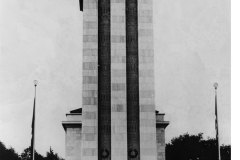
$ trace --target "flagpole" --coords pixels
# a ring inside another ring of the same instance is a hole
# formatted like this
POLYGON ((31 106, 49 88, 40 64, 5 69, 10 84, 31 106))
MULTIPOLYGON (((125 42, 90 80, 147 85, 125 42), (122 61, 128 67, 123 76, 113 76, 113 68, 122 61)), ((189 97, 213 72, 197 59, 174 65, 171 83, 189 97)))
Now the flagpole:
POLYGON ((33 145, 32 150, 33 148, 32 155, 33 153, 32 157, 32 160, 35 160, 35 113, 36 109, 35 105, 36 101, 36 89, 38 82, 37 80, 34 80, 35 91, 34 102, 34 123, 33 121, 34 125, 34 129, 33 127, 34 132, 33 139, 33 145))
POLYGON ((217 145, 218 149, 217 147, 218 151, 218 160, 221 160, 220 152, 219 139, 219 134, 218 123, 218 119, 217 104, 217 90, 218 84, 216 83, 214 83, 215 91, 215 110, 216 120, 215 124, 216 134, 217 145))

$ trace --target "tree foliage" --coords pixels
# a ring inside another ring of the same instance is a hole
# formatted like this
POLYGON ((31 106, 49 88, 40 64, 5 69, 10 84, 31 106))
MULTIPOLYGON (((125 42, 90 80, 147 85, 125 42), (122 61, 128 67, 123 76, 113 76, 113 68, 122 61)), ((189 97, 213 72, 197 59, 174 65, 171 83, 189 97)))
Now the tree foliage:
MULTIPOLYGON (((185 134, 180 136, 172 139, 170 143, 166 144, 166 160, 217 160, 218 158, 218 153, 216 139, 213 139, 203 140, 203 133, 199 133, 198 135, 190 135, 187 133, 185 134)), ((225 146, 224 145, 220 147, 221 153, 221 160, 230 160, 231 158, 231 145, 225 146)))
POLYGON ((15 152, 14 148, 10 147, 9 149, 5 147, 5 146, 0 140, 0 159, 3 160, 21 160, 21 159, 17 153, 15 152))
POLYGON ((221 151, 221 160, 230 160, 231 158, 231 146, 229 145, 223 145, 220 147, 221 151))
MULTIPOLYGON (((0 160, 31 160, 31 147, 26 148, 20 155, 17 154, 13 148, 11 148, 7 149, 4 144, 0 141, 0 160)), ((46 157, 45 157, 40 154, 35 150, 35 160, 65 160, 61 158, 60 158, 57 153, 53 153, 55 152, 53 151, 50 146, 50 151, 48 152, 46 152, 46 157)))
POLYGON ((51 148, 50 146, 50 151, 46 153, 46 156, 45 160, 63 160, 63 159, 59 157, 57 153, 54 153, 52 149, 51 148))
MULTIPOLYGON (((25 149, 24 150, 20 157, 21 157, 21 160, 31 160, 31 147, 29 147, 25 149)), ((35 152, 35 160, 44 160, 45 158, 40 154, 36 151, 35 152)))

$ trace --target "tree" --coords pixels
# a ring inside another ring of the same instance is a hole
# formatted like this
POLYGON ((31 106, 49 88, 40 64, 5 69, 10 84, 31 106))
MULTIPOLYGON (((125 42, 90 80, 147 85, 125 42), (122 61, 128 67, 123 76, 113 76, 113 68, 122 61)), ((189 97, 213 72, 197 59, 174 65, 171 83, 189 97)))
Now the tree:
POLYGON ((200 158, 201 153, 201 149, 200 142, 202 139, 202 133, 198 134, 197 136, 193 135, 189 135, 188 133, 185 134, 180 136, 176 138, 173 138, 170 143, 166 144, 166 159, 169 160, 190 160, 194 160, 198 158, 200 158))
MULTIPOLYGON (((166 160, 217 160, 218 158, 218 153, 216 139, 213 139, 203 140, 203 133, 199 133, 198 135, 190 135, 188 133, 181 135, 178 137, 172 139, 170 143, 166 144, 166 160)), ((230 145, 226 146, 225 147, 224 145, 220 147, 221 151, 221 156, 222 160, 230 160, 231 156, 230 157, 231 152, 230 145)))
POLYGON ((31 158, 31 147, 27 147, 29 148, 24 149, 23 153, 20 155, 21 159, 24 160, 30 160, 31 158))
POLYGON ((221 153, 221 160, 231 160, 231 146, 229 145, 223 145, 220 147, 221 153))
MULTIPOLYGON (((21 160, 31 160, 31 147, 29 146, 28 148, 24 149, 23 153, 21 155, 21 160)), ((44 160, 44 158, 41 154, 37 153, 36 149, 35 152, 35 160, 44 160)))
MULTIPOLYGON (((0 160, 31 160, 31 148, 30 146, 23 151, 20 156, 18 155, 12 147, 9 149, 6 148, 4 144, 0 141, 0 160)), ((46 153, 46 157, 44 157, 35 150, 35 160, 65 160, 61 158, 60 158, 57 153, 54 153, 50 146, 50 151, 46 153)))
POLYGON ((65 160, 61 158, 60 158, 56 152, 55 154, 51 148, 50 146, 50 150, 51 151, 47 152, 45 160, 65 160))
POLYGON ((4 144, 0 141, 0 159, 3 160, 21 160, 21 159, 17 153, 15 152, 14 148, 10 147, 9 149, 6 148, 4 144))

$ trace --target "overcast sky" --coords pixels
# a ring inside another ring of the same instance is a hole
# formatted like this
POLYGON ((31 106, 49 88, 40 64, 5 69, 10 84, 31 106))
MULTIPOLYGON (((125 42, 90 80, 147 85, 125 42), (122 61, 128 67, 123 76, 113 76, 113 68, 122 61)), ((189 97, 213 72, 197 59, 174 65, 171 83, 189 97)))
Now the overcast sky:
MULTIPOLYGON (((79 10, 78 0, 0 0, 1 20, 0 40, 1 47, 0 64, 0 140, 8 147, 12 146, 19 153, 29 146, 31 141, 31 127, 34 91, 33 80, 38 79, 36 110, 36 150, 44 156, 51 146, 60 156, 65 158, 65 133, 60 121, 66 120, 65 114, 71 110, 81 108, 82 68, 82 14, 79 10)), ((166 142, 179 135, 187 132, 193 134, 204 133, 204 137, 215 138, 214 90, 213 83, 218 81, 218 99, 220 144, 231 144, 231 82, 230 75, 231 71, 230 36, 230 0, 153 0, 154 10, 154 29, 155 65, 156 109, 165 113, 165 120, 170 121, 170 125, 166 129, 166 142)))

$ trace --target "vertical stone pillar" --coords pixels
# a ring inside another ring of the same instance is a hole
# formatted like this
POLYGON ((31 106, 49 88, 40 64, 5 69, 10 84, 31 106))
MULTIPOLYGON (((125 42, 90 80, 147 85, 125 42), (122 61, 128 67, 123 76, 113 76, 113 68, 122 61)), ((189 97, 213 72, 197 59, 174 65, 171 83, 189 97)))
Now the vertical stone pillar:
POLYGON ((83 9, 83 74, 82 105, 83 113, 82 111, 83 116, 82 123, 82 160, 98 160, 98 116, 98 74, 98 7, 98 0, 84 0, 83 9))
POLYGON ((140 128, 141 160, 157 160, 156 137, 156 128, 155 105, 155 101, 154 78, 154 58, 153 35, 153 7, 152 0, 138 0, 138 26, 139 58, 139 84, 140 106, 140 128))
POLYGON ((125 18, 125 0, 111 0, 111 108, 111 119, 112 131, 111 135, 112 145, 111 143, 112 149, 112 154, 111 156, 112 160, 127 160, 127 131, 126 102, 126 32, 125 27, 126 29, 125 18))

